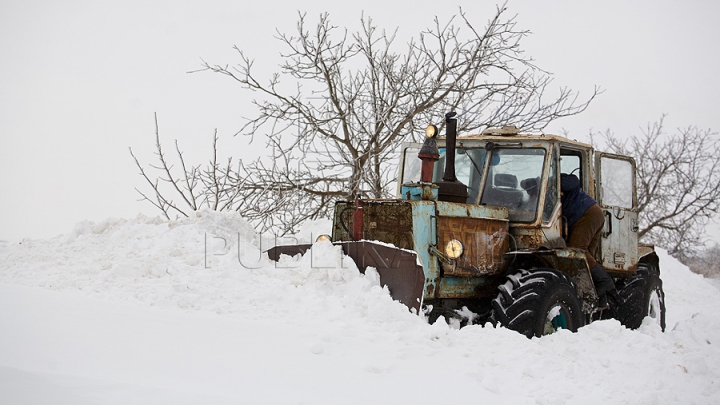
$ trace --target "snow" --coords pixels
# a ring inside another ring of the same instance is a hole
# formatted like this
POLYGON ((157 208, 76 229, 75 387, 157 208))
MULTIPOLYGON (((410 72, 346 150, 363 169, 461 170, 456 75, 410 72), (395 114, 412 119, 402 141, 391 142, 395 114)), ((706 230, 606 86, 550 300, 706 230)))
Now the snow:
MULTIPOLYGON (((47 240, 24 240, 19 244, 0 243, 0 403, 15 404, 370 404, 419 404, 465 402, 505 404, 720 404, 720 284, 691 272, 664 252, 659 250, 667 307, 667 329, 664 334, 649 320, 637 331, 628 330, 613 320, 596 322, 573 333, 562 331, 546 337, 530 339, 502 328, 448 325, 442 318, 432 325, 391 299, 372 270, 360 275, 353 262, 328 242, 315 243, 312 253, 272 263, 261 251, 275 242, 261 237, 236 214, 203 212, 192 218, 174 221, 143 217, 79 223, 69 233, 47 240)), ((329 231, 328 223, 313 223, 302 232, 317 234, 329 231)), ((306 242, 314 237, 298 236, 306 242)))

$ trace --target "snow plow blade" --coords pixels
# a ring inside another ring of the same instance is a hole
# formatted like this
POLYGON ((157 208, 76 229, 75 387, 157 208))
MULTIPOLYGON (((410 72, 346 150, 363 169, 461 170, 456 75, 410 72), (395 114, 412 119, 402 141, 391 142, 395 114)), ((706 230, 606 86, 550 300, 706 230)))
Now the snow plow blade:
MULTIPOLYGON (((364 274, 367 267, 374 267, 379 273, 381 286, 387 286, 393 299, 400 301, 410 309, 420 313, 425 278, 423 268, 418 262, 416 252, 397 248, 389 245, 366 241, 357 242, 337 242, 332 244, 342 247, 344 253, 354 260, 360 272, 364 274)), ((293 256, 297 254, 303 254, 313 246, 311 244, 299 245, 277 246, 267 251, 270 260, 278 261, 282 254, 293 256)))

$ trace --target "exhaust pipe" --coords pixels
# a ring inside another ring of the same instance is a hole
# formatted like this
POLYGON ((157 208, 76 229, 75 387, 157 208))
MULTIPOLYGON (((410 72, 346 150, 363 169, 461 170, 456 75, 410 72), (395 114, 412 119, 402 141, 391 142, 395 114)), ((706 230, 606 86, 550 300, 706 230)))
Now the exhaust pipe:
POLYGON ((446 162, 443 181, 448 182, 455 182, 457 181, 455 169, 455 153, 457 134, 457 120, 455 111, 445 114, 446 128, 446 162))
POLYGON ((466 203, 468 197, 467 186, 457 180, 455 168, 455 154, 457 134, 457 115, 454 111, 446 114, 445 118, 446 122, 446 140, 445 169, 442 182, 438 182, 439 190, 438 195, 440 201, 444 201, 460 203, 466 203))

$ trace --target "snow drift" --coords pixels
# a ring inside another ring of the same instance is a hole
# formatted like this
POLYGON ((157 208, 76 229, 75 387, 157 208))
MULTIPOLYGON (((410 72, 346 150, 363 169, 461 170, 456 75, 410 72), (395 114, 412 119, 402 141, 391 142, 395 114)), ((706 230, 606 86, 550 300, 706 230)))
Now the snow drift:
MULTIPOLYGON (((14 245, 0 245, 0 403, 175 403, 325 403, 329 404, 483 402, 514 404, 615 403, 638 404, 720 403, 720 299, 716 286, 659 251, 667 306, 667 331, 663 333, 649 321, 636 331, 627 330, 615 321, 599 321, 582 328, 575 334, 563 331, 543 338, 528 339, 508 329, 474 326, 458 329, 442 320, 432 325, 390 298, 388 291, 380 287, 377 272, 359 273, 353 262, 329 243, 316 243, 311 253, 274 263, 261 253, 276 241, 258 236, 237 214, 205 212, 175 222, 143 217, 79 223, 70 233, 49 240, 26 240, 14 245)), ((315 222, 297 236, 300 242, 312 240, 329 225, 315 222)))

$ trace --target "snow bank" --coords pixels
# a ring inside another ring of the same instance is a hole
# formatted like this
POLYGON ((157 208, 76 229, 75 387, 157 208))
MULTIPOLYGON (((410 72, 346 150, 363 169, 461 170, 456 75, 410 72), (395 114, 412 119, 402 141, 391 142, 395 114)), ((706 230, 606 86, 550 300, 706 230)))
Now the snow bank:
MULTIPOLYGON (((627 330, 614 320, 596 322, 575 333, 563 332, 531 341, 508 329, 472 326, 457 330, 441 320, 431 325, 391 299, 386 289, 380 288, 376 271, 360 275, 352 261, 329 243, 315 243, 312 253, 274 263, 261 253, 276 241, 260 237, 237 215, 204 211, 195 217, 170 222, 146 217, 79 223, 69 234, 46 240, 25 240, 20 244, 0 246, 0 402, 45 403, 65 397, 68 403, 325 403, 329 404, 475 402, 535 404, 591 403, 655 404, 720 403, 720 300, 717 287, 660 251, 661 269, 667 304, 667 332, 648 322, 636 331, 627 330)), ((330 232, 327 223, 310 224, 298 238, 301 243, 315 239, 315 233, 330 232)))
POLYGON ((46 240, 25 240, 20 244, 7 249, 0 282, 42 287, 54 290, 83 290, 102 297, 145 302, 152 306, 239 315, 260 319, 311 320, 321 322, 353 316, 373 322, 403 319, 407 322, 419 321, 391 299, 388 292, 380 287, 377 273, 360 274, 352 260, 343 256, 341 249, 326 242, 316 244, 311 254, 296 258, 284 257, 277 263, 269 260, 263 252, 276 243, 307 243, 311 236, 321 233, 322 226, 329 228, 328 221, 313 224, 296 237, 276 240, 260 237, 249 224, 236 215, 205 210, 192 218, 170 221, 140 216, 132 220, 111 219, 98 223, 87 221, 77 224, 69 234, 46 240))

